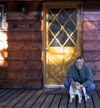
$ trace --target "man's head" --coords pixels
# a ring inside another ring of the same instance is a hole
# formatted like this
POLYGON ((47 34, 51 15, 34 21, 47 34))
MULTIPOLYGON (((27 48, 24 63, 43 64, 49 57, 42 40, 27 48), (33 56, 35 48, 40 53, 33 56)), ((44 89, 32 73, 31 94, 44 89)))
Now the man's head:
POLYGON ((84 62, 84 61, 83 57, 77 57, 76 60, 75 65, 76 63, 76 67, 79 71, 81 69, 84 62))

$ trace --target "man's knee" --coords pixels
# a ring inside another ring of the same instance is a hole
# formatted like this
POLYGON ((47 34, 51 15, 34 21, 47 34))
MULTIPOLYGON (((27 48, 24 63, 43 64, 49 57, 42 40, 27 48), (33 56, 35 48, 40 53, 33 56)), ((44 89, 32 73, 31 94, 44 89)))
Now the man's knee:
POLYGON ((65 88, 68 89, 70 88, 70 85, 68 81, 67 80, 64 84, 65 88))
POLYGON ((94 90, 96 86, 94 85, 96 84, 92 83, 86 88, 89 90, 94 90))

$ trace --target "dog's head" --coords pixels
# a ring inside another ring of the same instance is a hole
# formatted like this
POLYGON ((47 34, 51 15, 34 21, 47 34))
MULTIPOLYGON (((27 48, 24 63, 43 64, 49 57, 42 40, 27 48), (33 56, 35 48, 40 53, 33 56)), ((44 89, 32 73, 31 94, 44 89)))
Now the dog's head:
POLYGON ((82 85, 78 82, 73 82, 72 81, 71 86, 74 90, 78 89, 79 90, 84 86, 82 85))

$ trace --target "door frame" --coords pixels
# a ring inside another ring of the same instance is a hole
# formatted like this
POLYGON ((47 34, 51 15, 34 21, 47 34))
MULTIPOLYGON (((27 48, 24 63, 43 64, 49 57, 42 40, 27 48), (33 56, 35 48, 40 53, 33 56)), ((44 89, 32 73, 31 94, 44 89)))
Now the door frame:
POLYGON ((60 7, 67 6, 68 8, 78 6, 79 4, 80 8, 79 10, 81 15, 80 16, 80 22, 81 20, 80 24, 80 28, 81 34, 80 32, 81 35, 79 44, 81 44, 81 50, 82 48, 83 40, 82 42, 83 38, 82 32, 83 18, 83 4, 82 6, 83 2, 79 2, 79 1, 74 2, 74 3, 70 1, 71 2, 56 2, 58 3, 54 2, 50 2, 46 3, 48 2, 44 3, 43 4, 43 10, 42 17, 43 15, 42 24, 42 56, 43 70, 43 84, 44 88, 64 88, 64 85, 45 85, 45 80, 46 76, 45 78, 46 68, 46 49, 45 51, 46 47, 46 11, 47 7, 49 7, 53 6, 51 7, 56 8, 60 6, 58 5, 63 5, 60 7))

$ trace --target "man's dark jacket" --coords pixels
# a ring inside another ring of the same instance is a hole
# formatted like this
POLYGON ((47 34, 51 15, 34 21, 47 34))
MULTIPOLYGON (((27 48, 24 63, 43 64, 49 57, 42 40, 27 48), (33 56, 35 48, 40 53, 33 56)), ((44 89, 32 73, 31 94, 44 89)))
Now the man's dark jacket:
POLYGON ((82 68, 79 70, 78 71, 75 65, 76 64, 73 64, 69 69, 66 75, 66 79, 67 78, 69 83, 71 84, 72 82, 77 81, 84 85, 86 87, 93 82, 93 78, 91 70, 88 66, 83 64, 82 68))

